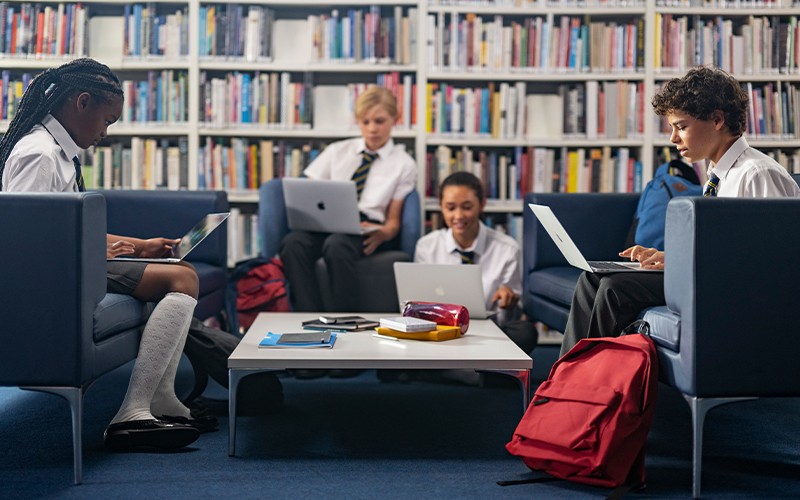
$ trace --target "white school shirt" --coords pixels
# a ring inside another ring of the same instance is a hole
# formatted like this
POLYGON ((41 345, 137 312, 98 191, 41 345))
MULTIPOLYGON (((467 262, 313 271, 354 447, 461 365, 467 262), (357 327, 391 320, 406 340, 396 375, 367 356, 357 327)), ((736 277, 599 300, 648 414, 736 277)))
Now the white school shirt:
POLYGON ((800 197, 800 189, 785 168, 767 155, 749 146, 743 135, 727 150, 716 165, 711 161, 707 172, 709 179, 712 173, 716 174, 719 179, 717 190, 717 197, 800 197))
POLYGON ((456 250, 475 251, 474 263, 480 266, 487 311, 496 310, 496 305, 490 300, 502 284, 511 289, 515 294, 520 295, 522 290, 521 269, 521 251, 518 242, 507 235, 485 226, 481 221, 477 239, 470 248, 460 248, 453 237, 451 229, 440 229, 426 235, 418 240, 415 251, 414 261, 419 263, 434 264, 461 264, 461 256, 456 250))
MULTIPOLYGON (((372 220, 384 223, 389 204, 393 200, 402 200, 416 187, 417 165, 413 158, 406 152, 404 147, 395 144, 390 138, 386 144, 377 151, 378 156, 371 166, 358 205, 359 210, 372 220)), ((355 138, 335 142, 327 146, 311 164, 304 170, 304 174, 311 179, 349 181, 362 161, 362 153, 366 148, 364 138, 355 138)))
POLYGON ((80 153, 81 149, 74 141, 64 127, 49 113, 40 123, 36 125, 15 144, 6 162, 2 180, 2 190, 14 192, 77 192, 76 169, 72 159, 80 153))

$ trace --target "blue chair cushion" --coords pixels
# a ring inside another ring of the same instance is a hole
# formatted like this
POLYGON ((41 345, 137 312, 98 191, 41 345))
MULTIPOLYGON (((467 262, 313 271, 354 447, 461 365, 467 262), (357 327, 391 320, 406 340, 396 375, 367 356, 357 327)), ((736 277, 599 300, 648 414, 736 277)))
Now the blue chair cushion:
POLYGON ((570 266, 568 267, 550 267, 531 272, 528 276, 528 292, 537 295, 545 297, 554 302, 558 302, 569 308, 571 304, 577 281, 582 271, 579 269, 570 266))
POLYGON ((203 297, 215 291, 220 290, 224 291, 227 284, 227 271, 225 268, 202 262, 191 262, 195 269, 199 278, 200 289, 199 290, 199 296, 203 297))
POLYGON ((666 306, 659 306, 646 309, 642 314, 642 318, 650 324, 650 336, 657 345, 668 349, 675 352, 679 352, 681 324, 681 316, 671 310, 666 306))
POLYGON ((96 343, 120 333, 142 325, 146 322, 155 304, 146 304, 128 295, 107 293, 97 306, 94 312, 94 325, 93 336, 96 343))

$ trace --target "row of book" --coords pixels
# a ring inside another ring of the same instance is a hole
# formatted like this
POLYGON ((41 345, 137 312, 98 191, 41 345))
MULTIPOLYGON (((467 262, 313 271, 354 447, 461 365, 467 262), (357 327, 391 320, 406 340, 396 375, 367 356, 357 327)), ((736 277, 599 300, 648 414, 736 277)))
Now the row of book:
POLYGON ((188 100, 187 75, 185 71, 163 70, 161 71, 148 71, 146 80, 123 80, 121 84, 124 94, 124 104, 123 111, 119 119, 120 123, 186 123, 188 119, 188 100))
POLYGON ((717 8, 756 8, 761 9, 791 7, 800 3, 796 0, 656 0, 656 6, 661 7, 694 7, 717 8))
POLYGON ((715 65, 734 75, 749 74, 800 73, 800 28, 795 15, 787 17, 771 16, 745 16, 735 19, 722 17, 702 18, 698 15, 690 17, 656 13, 656 51, 655 66, 656 70, 683 71, 696 65, 715 65))
POLYGON ((198 151, 198 189, 255 189, 268 180, 281 177, 299 177, 303 169, 316 157, 326 144, 315 142, 305 143, 300 145, 281 140, 260 139, 252 141, 240 138, 232 138, 228 141, 217 140, 206 136, 205 143, 198 151))
POLYGON ((211 76, 205 72, 201 72, 199 99, 202 106, 200 120, 209 126, 222 128, 238 124, 254 124, 271 125, 289 128, 302 127, 307 128, 311 127, 313 116, 313 92, 309 73, 303 73, 303 82, 291 82, 291 73, 265 73, 257 72, 253 74, 239 72, 229 73, 220 78, 211 76))
POLYGON ((189 25, 188 6, 163 15, 163 8, 151 1, 146 4, 125 4, 124 11, 124 34, 123 55, 127 57, 139 57, 160 56, 170 59, 176 59, 189 54, 189 25), (162 14, 157 13, 162 9, 162 14))
POLYGON ((221 57, 239 59, 251 62, 256 61, 271 61, 273 56, 273 40, 275 13, 273 9, 254 5, 246 6, 234 3, 228 3, 217 5, 201 4, 199 8, 199 57, 221 57))
POLYGON ((576 16, 530 16, 521 21, 497 15, 483 17, 472 13, 465 14, 441 12, 428 16, 429 43, 428 61, 433 69, 455 71, 590 72, 641 72, 644 65, 644 20, 641 16, 628 21, 592 21, 576 16))
POLYGON ((86 54, 88 45, 87 41, 89 14, 88 8, 84 5, 59 3, 55 6, 36 3, 0 2, 0 54, 7 56, 29 57, 54 56, 81 56, 86 54))
POLYGON ((0 74, 1 75, 0 86, 0 120, 11 120, 15 115, 24 92, 28 85, 32 79, 31 73, 23 73, 18 79, 12 78, 10 70, 3 70, 0 74))
POLYGON ((188 188, 188 142, 186 137, 175 140, 132 137, 129 148, 120 142, 107 146, 98 146, 86 152, 81 162, 87 189, 95 188, 112 189, 164 189, 175 190, 188 188))
POLYGON ((416 121, 416 87, 410 74, 402 76, 397 72, 376 75, 376 83, 355 83, 338 86, 314 87, 311 82, 312 74, 308 72, 301 74, 302 82, 292 82, 293 75, 288 72, 233 72, 216 77, 206 72, 201 72, 199 96, 201 105, 200 119, 206 126, 218 128, 247 124, 260 125, 276 128, 314 128, 356 129, 354 114, 355 103, 359 95, 372 85, 378 85, 389 89, 397 99, 400 116, 396 124, 397 129, 409 130, 416 121))
POLYGON ((527 93, 526 82, 490 84, 482 88, 461 88, 446 83, 427 85, 428 114, 427 132, 441 134, 451 134, 466 137, 489 137, 501 139, 525 139, 575 137, 598 138, 624 138, 641 137, 644 131, 644 82, 610 81, 589 81, 587 82, 559 85, 557 94, 527 93))
POLYGON ((438 197, 439 183, 455 171, 469 171, 482 180, 488 199, 509 200, 521 199, 527 192, 602 193, 621 192, 640 192, 642 187, 642 165, 627 147, 612 148, 608 146, 600 148, 560 148, 518 147, 508 150, 473 150, 467 147, 456 149, 442 145, 426 156, 426 196, 438 197))
POLYGON ((417 8, 409 8, 404 17, 402 7, 396 5, 388 16, 379 6, 371 6, 365 10, 352 8, 344 12, 334 9, 331 14, 308 15, 308 33, 311 38, 311 62, 373 62, 403 64, 413 64, 416 60, 417 8))

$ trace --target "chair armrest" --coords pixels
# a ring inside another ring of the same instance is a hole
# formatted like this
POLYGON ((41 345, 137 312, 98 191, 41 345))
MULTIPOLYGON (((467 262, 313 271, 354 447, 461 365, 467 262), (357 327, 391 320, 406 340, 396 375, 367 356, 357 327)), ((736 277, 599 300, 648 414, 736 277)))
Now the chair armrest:
MULTIPOLYGON (((227 193, 223 191, 163 191, 141 190, 101 190, 107 201, 108 233, 142 238, 161 237, 177 238, 182 236, 206 214, 229 211, 227 193)), ((227 268, 227 222, 210 235, 186 258, 190 262, 204 262, 215 266, 227 268)))
POLYGON ((93 313, 106 292, 105 238, 106 214, 103 195, 91 193, 0 193, 0 260, 0 316, 2 320, 2 349, 0 353, 0 385, 66 385, 81 386, 90 374, 83 370, 92 370, 89 362, 94 352, 93 331, 93 313))
POLYGON ((800 298, 800 212, 800 199, 678 198, 668 204, 666 230, 665 293, 668 307, 681 316, 679 351, 681 369, 673 374, 677 388, 699 396, 776 395, 800 394, 800 365, 795 358, 800 349, 796 311, 800 298))
POLYGON ((417 242, 421 235, 421 213, 420 198, 416 189, 407 195, 404 201, 402 214, 400 234, 399 233, 400 243, 400 250, 406 253, 413 258, 417 242))
POLYGON ((276 256, 280 248, 281 241, 289 232, 281 179, 273 179, 261 185, 259 189, 259 230, 261 235, 262 257, 270 258, 276 256))
POLYGON ((523 207, 523 224, 524 238, 523 253, 524 273, 547 267, 569 265, 548 234, 527 205, 533 203, 546 205, 550 207, 587 260, 615 260, 619 258, 617 253, 622 250, 633 220, 639 196, 638 194, 604 194, 527 193, 523 207))

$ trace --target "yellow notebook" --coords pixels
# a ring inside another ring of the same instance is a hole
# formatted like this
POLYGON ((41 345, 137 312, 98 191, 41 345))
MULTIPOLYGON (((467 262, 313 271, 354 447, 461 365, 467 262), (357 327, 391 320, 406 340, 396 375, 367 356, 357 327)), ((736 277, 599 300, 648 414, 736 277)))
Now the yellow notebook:
POLYGON ((459 326, 453 326, 438 325, 436 330, 420 332, 403 332, 383 327, 375 327, 376 331, 380 334, 394 337, 402 339, 406 339, 430 341, 439 341, 450 340, 461 336, 461 331, 459 326))

